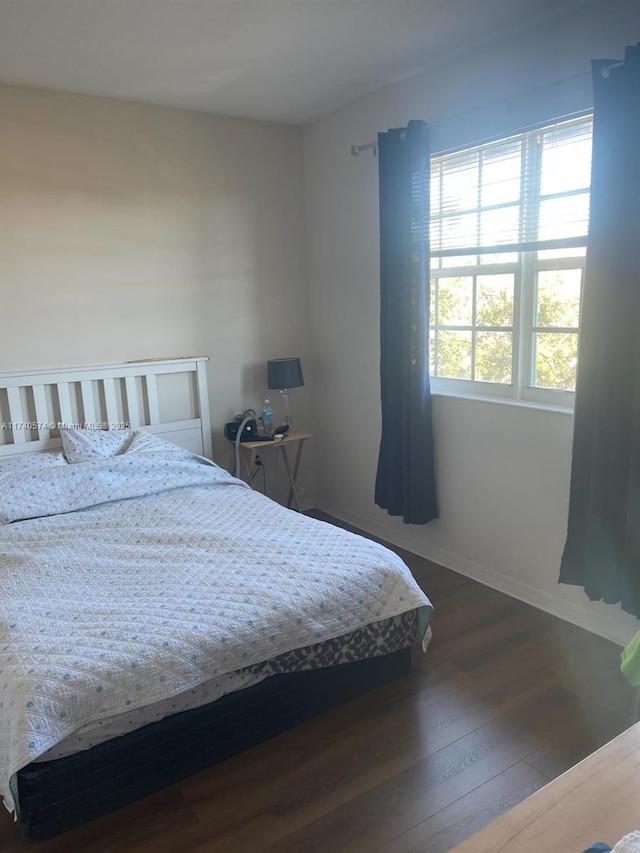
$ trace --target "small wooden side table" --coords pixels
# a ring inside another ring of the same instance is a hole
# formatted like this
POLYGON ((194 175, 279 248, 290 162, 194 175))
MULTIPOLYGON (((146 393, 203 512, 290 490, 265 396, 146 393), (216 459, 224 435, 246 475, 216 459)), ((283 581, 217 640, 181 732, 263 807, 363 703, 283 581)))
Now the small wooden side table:
POLYGON ((294 503, 296 508, 300 513, 301 509, 298 497, 297 478, 304 442, 313 437, 311 433, 292 429, 283 439, 276 439, 272 441, 240 442, 241 457, 246 476, 247 482, 251 484, 251 476, 255 463, 257 455, 271 448, 279 448, 281 452, 289 485, 289 493, 287 503, 289 509, 294 503), (291 466, 287 448, 293 444, 298 445, 293 466, 291 466))

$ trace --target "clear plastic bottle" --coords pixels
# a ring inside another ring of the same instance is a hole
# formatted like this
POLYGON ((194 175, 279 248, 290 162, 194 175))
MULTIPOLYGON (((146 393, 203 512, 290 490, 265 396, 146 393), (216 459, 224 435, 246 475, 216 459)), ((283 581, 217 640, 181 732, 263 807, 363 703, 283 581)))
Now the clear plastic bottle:
POLYGON ((261 415, 262 426, 265 434, 272 435, 274 428, 274 413, 270 403, 269 399, 265 399, 261 415))

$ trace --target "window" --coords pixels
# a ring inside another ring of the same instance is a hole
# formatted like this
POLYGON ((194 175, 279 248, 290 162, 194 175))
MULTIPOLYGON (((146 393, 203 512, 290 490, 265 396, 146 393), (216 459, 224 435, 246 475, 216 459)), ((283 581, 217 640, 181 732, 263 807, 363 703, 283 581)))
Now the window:
POLYGON ((584 276, 590 188, 592 119, 589 115, 444 156, 431 158, 431 305, 430 356, 434 390, 454 387, 515 398, 571 404, 575 387, 581 296, 584 276))

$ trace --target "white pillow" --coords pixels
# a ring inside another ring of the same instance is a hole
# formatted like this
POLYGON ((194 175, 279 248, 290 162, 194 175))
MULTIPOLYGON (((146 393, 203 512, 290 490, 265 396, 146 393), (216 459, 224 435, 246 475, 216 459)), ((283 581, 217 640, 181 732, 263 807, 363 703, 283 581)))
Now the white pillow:
POLYGON ((144 430, 135 430, 132 439, 125 451, 127 454, 132 453, 155 451, 177 451, 181 449, 178 446, 144 430))
POLYGON ((0 458, 0 476, 6 473, 16 473, 29 472, 44 468, 56 466, 66 466, 67 462, 63 454, 56 451, 26 453, 4 458, 0 458))
MULTIPOLYGON (((156 435, 143 430, 135 430, 133 437, 125 452, 127 455, 140 453, 161 454, 170 454, 172 458, 181 459, 198 459, 203 460, 204 458, 156 435)), ((215 467, 220 467, 210 460, 205 460, 208 464, 215 467)))
POLYGON ((129 429, 119 430, 110 430, 75 428, 60 428, 64 454, 67 461, 72 464, 89 461, 93 459, 110 457, 123 453, 129 445, 133 436, 133 430, 129 429))

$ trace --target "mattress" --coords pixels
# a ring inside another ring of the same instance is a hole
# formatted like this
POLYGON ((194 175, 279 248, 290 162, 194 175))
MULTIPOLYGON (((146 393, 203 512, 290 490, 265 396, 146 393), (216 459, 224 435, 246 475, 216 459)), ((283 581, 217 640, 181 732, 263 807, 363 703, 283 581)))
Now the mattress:
POLYGON ((198 708, 218 700, 228 694, 245 689, 273 675, 305 671, 335 666, 393 653, 412 644, 416 637, 417 623, 415 610, 375 623, 340 638, 295 650, 268 661, 212 679, 177 696, 115 716, 86 724, 37 758, 35 763, 64 758, 129 733, 173 715, 198 708))
MULTIPOLYGON (((406 647, 396 652, 337 666, 273 676, 240 692, 228 694, 218 701, 193 710, 177 714, 90 749, 62 759, 29 765, 18 773, 21 810, 19 817, 20 832, 26 841, 43 841, 103 815, 188 777, 332 708, 409 672, 412 649, 406 647)), ((215 811, 217 805, 214 797, 209 807, 215 811)))
POLYGON ((181 696, 214 680, 206 690, 226 691, 240 670, 244 679, 264 674, 253 668, 319 644, 337 642, 345 635, 414 610, 421 638, 426 639, 432 606, 399 557, 381 545, 281 507, 217 467, 159 440, 140 451, 23 474, 12 472, 0 476, 0 671, 0 791, 10 811, 16 804, 10 781, 18 771, 85 727, 93 725, 181 696))

